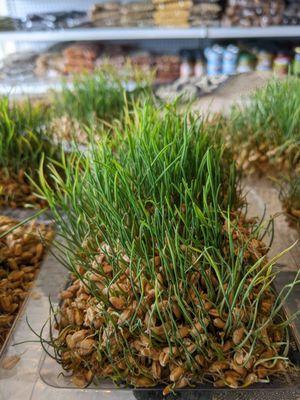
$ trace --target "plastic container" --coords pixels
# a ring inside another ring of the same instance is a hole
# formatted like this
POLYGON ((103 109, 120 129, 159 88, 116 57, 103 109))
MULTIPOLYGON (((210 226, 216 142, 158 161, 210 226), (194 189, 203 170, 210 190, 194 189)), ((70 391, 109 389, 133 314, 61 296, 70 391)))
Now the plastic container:
MULTIPOLYGON (((109 381, 99 382, 99 386, 91 386, 85 389, 76 388, 70 383, 70 379, 61 375, 62 370, 59 364, 43 353, 40 344, 35 336, 31 335, 25 319, 26 314, 29 318, 29 322, 36 332, 40 332, 41 327, 48 317, 49 297, 51 298, 53 306, 59 292, 64 289, 63 284, 68 281, 67 272, 56 260, 56 247, 52 247, 38 277, 36 288, 42 297, 38 301, 31 298, 24 313, 24 317, 19 320, 12 336, 11 343, 8 347, 8 355, 19 354, 23 357, 13 370, 0 370, 1 379, 0 398, 7 400, 80 400, 84 399, 93 400, 107 400, 162 399, 161 388, 131 390, 124 387, 118 388, 109 381), (31 337, 32 341, 14 347, 14 344, 29 340, 31 337)), ((227 389, 223 390, 207 387, 180 390, 173 399, 186 400, 253 400, 299 400, 299 379, 288 382, 273 382, 259 386, 256 385, 248 389, 240 390, 227 389)), ((262 218, 265 212, 269 215, 277 211, 269 205, 266 210, 264 200, 252 183, 247 183, 244 189, 249 204, 247 208, 249 217, 256 216, 262 218)), ((280 248, 273 244, 275 253, 287 247, 296 241, 297 232, 283 227, 283 223, 279 221, 276 228, 280 248)), ((298 286, 287 304, 292 313, 299 310, 300 286, 298 286)), ((285 267, 295 267, 299 262, 298 252, 295 247, 284 259, 285 267), (292 251, 296 251, 294 257, 292 251)), ((290 271, 279 273, 275 286, 279 283, 278 290, 293 279, 290 271)), ((265 190, 265 195, 271 199, 274 195, 274 189, 265 190)), ((299 354, 293 342, 292 356, 296 358, 299 354)), ((300 332, 300 318, 295 321, 298 330, 295 332, 300 332)), ((163 400, 171 400, 173 397, 167 397, 163 400)), ((44 333, 48 332, 46 327, 44 333)))
POLYGON ((261 52, 260 50, 257 56, 257 61, 256 70, 259 71, 271 71, 272 69, 273 59, 273 55, 270 53, 266 51, 262 50, 261 52))
POLYGON ((222 74, 223 54, 224 50, 221 46, 217 45, 212 46, 214 47, 209 47, 205 48, 204 53, 207 60, 207 75, 209 76, 213 76, 222 74))
POLYGON ((233 45, 229 45, 224 51, 223 56, 223 61, 222 70, 223 74, 228 75, 232 75, 236 74, 237 63, 238 59, 239 51, 238 47, 233 45))
POLYGON ((180 78, 183 79, 187 79, 193 76, 194 70, 193 60, 192 53, 189 51, 183 51, 181 55, 180 75, 180 78))
POLYGON ((283 54, 279 54, 274 60, 273 70, 275 74, 282 75, 287 75, 289 72, 290 62, 290 58, 287 56, 283 54))
POLYGON ((244 54, 241 54, 238 62, 237 71, 239 73, 247 73, 253 71, 253 56, 247 53, 242 53, 244 54))
POLYGON ((295 55, 293 65, 293 73, 298 76, 300 76, 300 47, 296 47, 295 50, 295 55))
POLYGON ((198 78, 202 77, 205 73, 205 68, 201 52, 200 50, 199 50, 195 52, 195 60, 194 71, 194 75, 197 79, 198 78))
MULTIPOLYGON (((140 400, 252 400, 297 400, 297 393, 300 389, 300 372, 294 376, 287 376, 287 379, 274 377, 269 384, 260 383, 244 389, 216 388, 209 384, 201 385, 195 388, 188 388, 176 390, 176 396, 170 395, 167 397, 162 396, 162 387, 132 389, 124 386, 116 387, 111 380, 100 380, 95 384, 91 385, 83 391, 72 384, 71 379, 64 371, 65 376, 63 376, 61 366, 54 360, 44 353, 40 361, 39 368, 39 376, 43 386, 43 396, 49 391, 54 390, 62 399, 65 393, 73 393, 72 400, 80 400, 85 396, 88 398, 131 400, 133 395, 135 399, 140 400)), ((247 200, 249 204, 247 213, 249 217, 258 216, 259 219, 264 217, 266 211, 264 200, 252 186, 245 185, 243 193, 247 193, 247 200)), ((289 356, 294 363, 300 366, 300 333, 299 319, 290 325, 290 334, 291 344, 289 356)), ((293 296, 289 298, 284 311, 285 317, 291 313, 297 311, 298 307, 297 301, 299 297, 299 291, 296 289, 293 296)), ((292 281, 293 277, 288 272, 281 272, 275 280, 274 285, 278 293, 283 286, 292 281)), ((281 241, 286 248, 291 242, 286 242, 280 226, 277 234, 281 236, 281 241)), ((297 265, 297 261, 293 259, 291 252, 286 261, 286 265, 297 265)), ((55 397, 46 397, 41 398, 51 400, 55 397)), ((42 397, 33 397, 33 400, 37 400, 42 397)))

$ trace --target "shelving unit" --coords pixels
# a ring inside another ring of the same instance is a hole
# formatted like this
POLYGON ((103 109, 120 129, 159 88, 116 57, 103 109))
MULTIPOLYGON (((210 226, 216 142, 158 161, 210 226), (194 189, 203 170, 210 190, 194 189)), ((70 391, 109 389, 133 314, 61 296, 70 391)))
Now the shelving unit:
POLYGON ((58 41, 60 42, 78 40, 82 41, 103 40, 128 40, 179 39, 190 39, 207 38, 207 28, 122 28, 117 28, 77 28, 65 30, 41 31, 36 31, 28 32, 24 31, 6 32, 0 32, 0 41, 6 40, 21 41, 58 41))
POLYGON ((77 28, 65 30, 41 31, 22 31, 0 32, 0 41, 34 41, 38 42, 53 41, 61 42, 78 40, 84 41, 136 40, 171 39, 222 39, 245 38, 300 38, 300 26, 271 26, 264 28, 218 27, 188 28, 89 28, 77 28))
POLYGON ((300 38, 300 26, 298 25, 296 26, 271 26, 263 28, 259 27, 252 27, 248 28, 238 27, 207 27, 207 38, 214 39, 223 39, 246 38, 300 38))

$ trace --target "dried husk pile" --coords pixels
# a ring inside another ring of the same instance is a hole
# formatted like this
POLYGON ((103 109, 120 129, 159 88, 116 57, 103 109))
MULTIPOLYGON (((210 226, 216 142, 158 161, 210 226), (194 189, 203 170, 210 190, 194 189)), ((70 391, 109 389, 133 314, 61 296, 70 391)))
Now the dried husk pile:
POLYGON ((170 105, 161 110, 149 104, 134 107, 132 114, 128 113, 118 146, 113 151, 105 140, 76 164, 66 165, 68 182, 56 180, 55 191, 44 184, 43 191, 66 241, 68 262, 64 265, 72 271, 72 284, 62 294, 62 303, 55 316, 55 326, 58 332, 51 331, 50 343, 54 350, 54 356, 64 369, 72 373, 73 383, 84 388, 94 379, 109 378, 116 382, 141 387, 164 386, 164 395, 175 389, 207 382, 219 387, 246 387, 256 382, 268 382, 272 375, 284 375, 294 370, 288 359, 288 322, 281 318, 282 300, 288 295, 295 282, 283 290, 282 296, 277 296, 272 289, 272 282, 277 274, 273 267, 280 254, 268 262, 266 255, 268 248, 262 241, 266 229, 256 221, 247 219, 240 209, 239 191, 234 167, 226 153, 201 124, 189 115, 179 116, 170 105), (68 219, 61 217, 63 211, 68 219))
POLYGON ((4 207, 7 206, 13 208, 23 207, 24 205, 29 204, 42 208, 46 206, 46 202, 35 194, 35 190, 32 185, 28 180, 25 175, 25 171, 21 168, 17 174, 12 171, 8 172, 3 169, 0 172, 0 207, 4 207))
POLYGON ((5 341, 6 337, 9 332, 14 320, 33 285, 45 252, 45 244, 53 239, 53 230, 43 224, 38 224, 33 221, 25 225, 18 226, 19 222, 8 217, 4 216, 0 216, 0 312, 0 349, 5 341), (6 231, 10 233, 5 235, 6 231))
POLYGON ((280 192, 279 196, 283 207, 289 217, 288 220, 290 225, 300 229, 300 164, 299 169, 295 171, 287 177, 279 184, 280 188, 280 192))
POLYGON ((70 142, 74 140, 79 144, 87 144, 89 136, 87 132, 81 125, 79 121, 67 115, 63 115, 63 116, 52 119, 49 125, 49 129, 52 134, 53 139, 55 143, 60 143, 65 141, 70 142))
MULTIPOLYGON (((291 166, 291 157, 294 161, 292 163, 299 164, 299 151, 293 143, 287 148, 283 150, 280 148, 266 142, 258 145, 254 139, 248 143, 241 144, 239 154, 236 154, 236 160, 238 167, 242 169, 245 174, 249 175, 257 173, 260 175, 267 175, 278 176, 283 171, 290 171, 291 166)), ((232 144, 231 140, 228 140, 228 146, 232 144)))

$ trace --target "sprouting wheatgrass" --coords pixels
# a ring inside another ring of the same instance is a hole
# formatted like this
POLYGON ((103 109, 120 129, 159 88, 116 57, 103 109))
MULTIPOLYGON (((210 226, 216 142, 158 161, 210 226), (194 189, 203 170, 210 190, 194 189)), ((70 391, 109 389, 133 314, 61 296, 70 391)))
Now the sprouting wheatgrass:
POLYGON ((2 168, 8 167, 13 169, 16 174, 20 168, 28 167, 31 165, 38 165, 42 147, 44 146, 42 128, 45 123, 47 112, 41 105, 32 105, 29 100, 23 103, 14 103, 7 97, 0 98, 0 131, 1 135, 0 146, 0 162, 2 168))
POLYGON ((290 76, 282 80, 275 79, 271 81, 263 88, 258 90, 251 95, 248 103, 240 107, 238 106, 234 108, 228 120, 227 133, 230 144, 235 147, 237 154, 238 162, 248 171, 254 166, 258 168, 263 164, 270 164, 276 167, 280 171, 283 167, 286 171, 300 163, 300 82, 298 78, 290 76))
POLYGON ((284 208, 291 214, 297 214, 300 200, 300 192, 297 188, 300 165, 300 82, 298 78, 290 76, 284 79, 273 79, 263 88, 256 91, 242 107, 238 106, 234 107, 231 114, 227 120, 223 119, 221 125, 227 136, 228 147, 232 149, 236 159, 238 167, 247 175, 253 172, 271 176, 279 181, 282 189, 280 195, 284 208))
POLYGON ((294 171, 294 173, 290 173, 289 175, 285 176, 285 179, 279 182, 280 192, 279 196, 285 210, 292 218, 298 227, 300 227, 300 165, 299 169, 294 171))
POLYGON ((107 126, 115 119, 122 120, 125 105, 130 105, 133 100, 140 96, 148 95, 148 99, 150 102, 150 93, 151 75, 146 76, 142 76, 140 71, 131 67, 132 76, 122 74, 110 65, 105 65, 101 70, 97 70, 92 74, 82 74, 74 76, 71 83, 64 81, 61 93, 55 93, 54 99, 53 116, 50 126, 51 130, 58 139, 70 140, 74 140, 85 144, 89 142, 89 136, 86 129, 104 124, 107 126))
POLYGON ((172 105, 161 108, 143 103, 134 105, 131 111, 125 108, 123 124, 116 125, 115 141, 113 147, 108 137, 93 145, 91 151, 71 159, 63 159, 64 180, 53 165, 49 167, 52 178, 52 187, 40 173, 42 192, 52 211, 64 239, 64 245, 56 244, 67 257, 63 264, 73 273, 73 282, 62 294, 62 304, 55 317, 58 334, 54 335, 52 328, 49 344, 54 348, 54 356, 66 370, 71 371, 75 385, 85 386, 94 379, 109 377, 117 383, 125 383, 138 387, 148 387, 163 383, 165 395, 174 389, 211 381, 215 386, 246 387, 256 382, 268 382, 271 376, 285 373, 293 369, 288 359, 289 345, 288 321, 283 320, 281 312, 283 302, 297 281, 284 288, 280 296, 276 296, 271 285, 277 273, 273 267, 281 253, 269 261, 266 256, 268 248, 261 240, 265 233, 263 226, 254 220, 249 220, 241 208, 240 194, 235 167, 216 138, 206 132, 204 125, 187 113, 180 117, 172 105))
POLYGON ((0 98, 0 166, 1 172, 0 187, 0 204, 9 204, 12 206, 18 206, 28 202, 29 203, 38 201, 31 193, 31 186, 28 180, 27 176, 36 177, 41 159, 45 155, 55 159, 55 148, 51 145, 51 141, 44 128, 48 118, 48 108, 41 104, 33 104, 28 100, 21 103, 13 101, 7 97, 0 98))

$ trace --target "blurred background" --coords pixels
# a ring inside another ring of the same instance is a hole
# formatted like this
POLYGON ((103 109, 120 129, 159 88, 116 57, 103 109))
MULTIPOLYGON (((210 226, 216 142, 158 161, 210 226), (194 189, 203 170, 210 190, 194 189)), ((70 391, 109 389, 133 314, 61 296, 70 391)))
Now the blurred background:
POLYGON ((152 69, 156 71, 155 82, 159 84, 170 83, 179 78, 200 78, 204 76, 215 77, 255 71, 274 72, 279 75, 284 75, 289 72, 298 75, 300 70, 300 2, 296 0, 227 0, 184 0, 120 1, 68 0, 53 0, 49 1, 29 0, 2 0, 0 7, 0 63, 1 93, 11 91, 11 87, 19 86, 18 91, 29 93, 43 82, 43 88, 57 84, 56 77, 71 77, 73 73, 90 72, 98 68, 107 60, 118 68, 128 59, 135 65, 145 70, 152 69))

